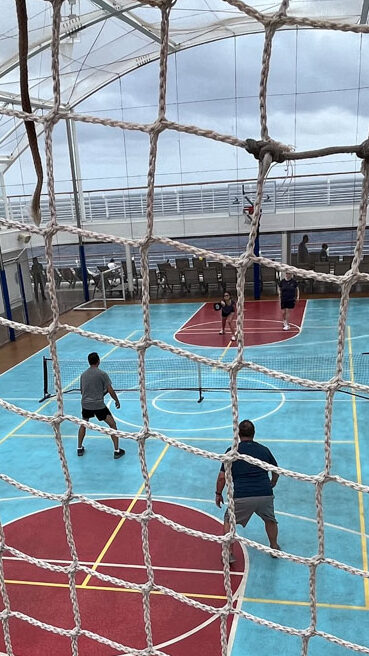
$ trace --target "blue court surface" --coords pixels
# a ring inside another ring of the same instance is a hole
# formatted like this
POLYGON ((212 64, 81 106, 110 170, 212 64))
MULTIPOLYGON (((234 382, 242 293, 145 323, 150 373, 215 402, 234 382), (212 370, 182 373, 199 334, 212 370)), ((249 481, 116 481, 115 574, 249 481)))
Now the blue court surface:
MULTIPOLYGON (((325 398, 322 392, 252 392, 243 389, 239 394, 239 419, 252 419, 256 427, 255 439, 269 447, 282 468, 315 475, 324 469, 324 440, 325 398)), ((207 392, 202 403, 197 403, 197 391, 176 390, 176 379, 171 390, 147 392, 150 428, 180 441, 210 452, 223 453, 232 441, 232 416, 229 390, 207 392)), ((300 629, 310 626, 309 589, 309 572, 306 566, 278 559, 248 547, 248 564, 241 608, 255 616, 300 629)), ((100 433, 88 431, 85 440, 86 453, 82 459, 76 456, 76 425, 65 420, 61 428, 74 492, 96 499, 135 498, 143 483, 136 442, 128 439, 121 444, 127 452, 123 459, 114 461, 111 440, 100 433)), ((0 448, 1 472, 27 486, 59 493, 66 489, 51 426, 0 410, 0 448)), ((163 453, 165 445, 159 440, 151 439, 146 442, 147 461, 154 499, 181 505, 206 513, 221 521, 224 513, 215 506, 214 493, 219 464, 213 460, 192 454, 172 446, 163 453)), ((369 648, 369 581, 324 564, 317 569, 317 629, 369 648)), ((369 513, 368 496, 335 483, 324 485, 325 556, 359 568, 368 569, 367 549, 369 513)), ((339 393, 335 397, 332 424, 332 473, 353 481, 369 484, 369 457, 368 436, 369 400, 339 393)), ((279 544, 287 552, 302 556, 316 555, 318 542, 314 485, 281 476, 275 490, 275 505, 279 527, 279 544)), ((263 354, 274 357, 334 355, 337 345, 338 299, 308 300, 301 333, 287 341, 245 349, 245 359, 251 360, 263 354)), ((24 409, 53 415, 56 405, 54 397, 39 404, 42 393, 42 358, 49 353, 44 349, 0 377, 0 397, 24 409)), ((231 633, 229 653, 233 656, 283 654, 301 654, 301 640, 239 618, 231 633)), ((106 335, 137 340, 142 334, 142 308, 137 305, 113 307, 84 325, 85 329, 106 335)), ((131 359, 134 367, 137 357, 135 352, 70 334, 57 341, 60 360, 86 360, 89 351, 99 351, 102 368, 112 359, 131 359)), ((174 303, 150 306, 152 337, 172 344, 176 343, 174 335, 199 308, 200 304, 174 303)), ((5 524, 52 506, 52 502, 33 497, 0 480, 1 520, 5 524)), ((356 354, 369 351, 368 299, 353 299, 350 303, 345 352, 356 354)), ((136 432, 142 428, 142 416, 138 393, 133 392, 120 393, 121 409, 111 408, 121 430, 136 432)), ((316 636, 309 641, 309 656, 342 656, 350 651, 316 636)), ((267 545, 263 522, 254 515, 246 529, 238 526, 238 534, 267 545)), ((188 350, 217 359, 224 357, 231 360, 233 348, 188 346, 188 350)), ((80 416, 80 396, 76 391, 64 395, 65 413, 80 416)), ((157 348, 151 348, 146 358, 170 357, 157 348)), ((204 603, 211 603, 211 596, 204 589, 204 603)))

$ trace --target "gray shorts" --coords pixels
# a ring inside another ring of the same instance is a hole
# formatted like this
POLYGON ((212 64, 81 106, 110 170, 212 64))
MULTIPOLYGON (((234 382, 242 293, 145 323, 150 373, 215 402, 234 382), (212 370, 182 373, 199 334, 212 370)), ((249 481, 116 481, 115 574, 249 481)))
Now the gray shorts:
MULTIPOLYGON (((273 494, 268 496, 260 496, 237 498, 234 500, 235 506, 235 510, 236 524, 240 524, 245 527, 254 512, 264 520, 262 521, 272 521, 277 523, 274 512, 274 498, 273 494)), ((225 521, 229 522, 229 518, 228 509, 227 509, 224 516, 225 521)))

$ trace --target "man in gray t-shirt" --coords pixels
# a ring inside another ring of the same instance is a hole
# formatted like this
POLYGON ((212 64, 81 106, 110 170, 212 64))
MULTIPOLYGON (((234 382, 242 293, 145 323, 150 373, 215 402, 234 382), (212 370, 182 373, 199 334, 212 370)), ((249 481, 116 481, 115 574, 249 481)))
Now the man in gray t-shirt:
MULTIPOLYGON (((94 415, 100 421, 105 421, 111 429, 117 429, 116 423, 110 411, 106 406, 104 402, 104 397, 108 392, 115 402, 116 409, 120 409, 120 403, 107 373, 99 369, 100 359, 98 353, 94 352, 88 355, 89 369, 82 373, 80 380, 80 386, 82 397, 82 418, 86 421, 90 420, 94 415)), ((78 456, 83 456, 85 450, 83 445, 83 441, 86 431, 86 427, 81 425, 78 432, 78 445, 77 452, 78 456)), ((119 447, 118 435, 111 435, 114 446, 114 459, 118 459, 124 455, 125 451, 119 447)))

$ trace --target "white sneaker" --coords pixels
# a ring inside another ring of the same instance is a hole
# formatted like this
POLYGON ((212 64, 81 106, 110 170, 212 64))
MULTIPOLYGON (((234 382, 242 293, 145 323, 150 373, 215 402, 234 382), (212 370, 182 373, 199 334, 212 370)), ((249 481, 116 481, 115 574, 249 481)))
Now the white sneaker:
POLYGON ((223 335, 224 333, 224 332, 222 329, 220 332, 219 330, 219 335, 223 335))
POLYGON ((237 336, 233 335, 232 334, 231 341, 236 341, 236 337, 237 336))
POLYGON ((284 330, 289 330, 290 327, 289 324, 284 324, 283 329, 284 330))

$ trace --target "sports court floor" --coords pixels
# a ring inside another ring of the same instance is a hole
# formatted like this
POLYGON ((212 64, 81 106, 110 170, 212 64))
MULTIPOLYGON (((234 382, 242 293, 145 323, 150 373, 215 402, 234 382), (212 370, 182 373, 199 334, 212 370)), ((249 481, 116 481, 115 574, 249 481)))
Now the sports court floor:
MULTIPOLYGON (((239 392, 239 419, 250 418, 256 425, 256 439, 269 447, 283 468, 316 475, 324 468, 324 396, 319 392, 289 393, 239 392)), ((221 534, 223 513, 213 503, 219 464, 152 439, 145 444, 156 511, 191 528, 221 534)), ((309 572, 305 566, 273 558, 255 549, 236 547, 237 563, 230 568, 235 605, 256 616, 296 628, 309 627, 309 572)), ((339 301, 335 299, 302 301, 287 333, 283 331, 277 300, 247 304, 245 329, 248 360, 262 353, 269 356, 335 354, 339 301)), ((84 458, 76 457, 76 425, 66 421, 62 425, 62 433, 75 493, 104 501, 105 505, 139 512, 144 507, 143 483, 136 441, 125 440, 126 457, 113 461, 111 439, 88 431, 84 458)), ((217 608, 225 603, 220 546, 177 533, 155 521, 150 528, 150 549, 157 582, 217 608)), ((180 441, 212 452, 223 453, 232 441, 231 398, 227 390, 208 392, 200 405, 195 391, 175 391, 176 380, 171 391, 148 392, 150 427, 180 441)), ((72 507, 73 528, 80 561, 126 581, 145 582, 140 525, 134 521, 121 522, 81 503, 72 507)), ((25 485, 61 494, 66 488, 50 426, 0 410, 0 448, 1 472, 25 485)), ((28 554, 65 564, 69 556, 60 511, 51 501, 36 498, 0 480, 1 517, 9 543, 28 554)), ((137 650, 146 648, 140 594, 79 574, 76 580, 83 627, 137 650)), ((323 565, 318 570, 318 629, 369 647, 369 581, 323 565)), ((220 655, 219 622, 207 614, 160 594, 152 596, 153 644, 172 656, 220 655)), ((216 359, 231 359, 233 347, 227 338, 218 335, 219 317, 210 304, 174 303, 150 306, 152 336, 216 359)), ((326 556, 368 570, 367 548, 368 498, 359 493, 331 482, 323 488, 326 556)), ((67 579, 6 556, 4 564, 12 608, 66 629, 73 626, 67 579)), ((333 406, 333 473, 354 481, 369 483, 368 433, 369 401, 338 393, 333 406)), ((279 543, 284 550, 304 557, 317 553, 316 511, 313 485, 280 476, 274 497, 279 525, 279 543)), ((55 399, 38 402, 42 395, 42 359, 46 349, 0 376, 0 396, 11 403, 46 415, 55 412, 55 399)), ((300 655, 301 639, 259 626, 247 620, 229 622, 229 653, 233 656, 283 654, 300 655)), ((11 623, 15 656, 64 655, 70 652, 70 641, 15 619, 11 623)), ((114 306, 84 325, 89 330, 116 337, 137 340, 142 334, 142 313, 140 305, 114 306)), ((59 359, 83 360, 90 351, 98 350, 103 365, 110 359, 128 358, 135 362, 136 353, 69 334, 58 341, 59 359)), ((348 354, 369 351, 368 299, 351 299, 346 344, 348 354)), ((143 426, 137 393, 121 393, 121 409, 113 411, 120 429, 135 432, 143 426)), ((318 637, 310 640, 308 656, 343 656, 347 651, 318 637)), ((80 655, 109 656, 120 652, 84 637, 79 640, 80 655)), ((246 529, 238 528, 240 534, 264 544, 266 539, 262 522, 254 516, 246 529)), ((77 393, 65 394, 65 412, 80 416, 80 398, 77 393)), ((148 358, 167 357, 156 349, 149 349, 148 358)), ((0 651, 5 649, 0 628, 0 651)))

